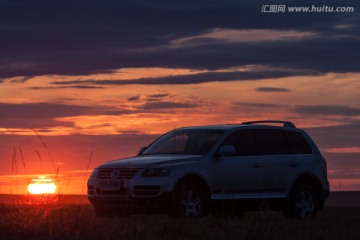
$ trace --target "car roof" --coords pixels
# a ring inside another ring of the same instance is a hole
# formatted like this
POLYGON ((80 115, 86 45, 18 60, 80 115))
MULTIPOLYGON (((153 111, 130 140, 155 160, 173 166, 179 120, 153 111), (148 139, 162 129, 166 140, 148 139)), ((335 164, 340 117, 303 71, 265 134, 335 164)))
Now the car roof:
POLYGON ((246 122, 238 124, 222 124, 214 125, 196 126, 192 126, 184 127, 176 129, 177 130, 187 129, 192 130, 192 129, 213 130, 229 130, 239 128, 265 128, 286 129, 296 129, 295 125, 293 123, 285 121, 276 121, 271 120, 267 121, 260 121, 246 122), (276 124, 281 123, 284 125, 282 126, 278 126, 273 124, 275 123, 276 124))
POLYGON ((195 129, 212 130, 227 130, 232 129, 236 127, 240 127, 242 125, 238 124, 221 124, 217 125, 213 125, 197 126, 192 126, 177 128, 177 130, 188 129, 190 130, 195 129))

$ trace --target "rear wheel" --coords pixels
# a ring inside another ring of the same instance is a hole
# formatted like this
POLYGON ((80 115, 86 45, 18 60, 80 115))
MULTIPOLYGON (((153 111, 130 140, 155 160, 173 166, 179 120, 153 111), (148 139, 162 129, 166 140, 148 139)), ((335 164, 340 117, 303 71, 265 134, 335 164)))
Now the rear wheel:
POLYGON ((306 185, 297 185, 299 186, 295 186, 291 192, 289 200, 289 204, 288 208, 285 215, 291 218, 302 219, 310 219, 315 217, 318 211, 319 207, 319 200, 317 192, 310 186, 306 185))
POLYGON ((178 189, 175 194, 174 203, 174 210, 172 215, 178 217, 193 217, 191 218, 200 217, 209 214, 209 198, 204 190, 198 186, 193 184, 182 184, 178 189))

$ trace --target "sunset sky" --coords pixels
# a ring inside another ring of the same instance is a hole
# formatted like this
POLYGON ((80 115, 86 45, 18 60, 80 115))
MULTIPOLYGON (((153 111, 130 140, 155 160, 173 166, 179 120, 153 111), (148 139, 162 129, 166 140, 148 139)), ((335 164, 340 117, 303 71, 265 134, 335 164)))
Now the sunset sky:
POLYGON ((57 180, 59 193, 70 194, 85 194, 88 172, 103 162, 136 154, 139 148, 150 143, 161 134, 174 128, 191 125, 238 123, 250 120, 288 120, 307 131, 315 141, 328 162, 328 171, 332 190, 360 190, 360 1, 351 0, 325 1, 321 0, 291 1, 266 0, 224 1, 160 0, 96 1, 0 0, 0 193, 26 193, 28 183, 39 175, 45 175, 57 180), (263 4, 294 6, 316 6, 354 7, 355 11, 347 13, 277 13, 261 12, 263 4))

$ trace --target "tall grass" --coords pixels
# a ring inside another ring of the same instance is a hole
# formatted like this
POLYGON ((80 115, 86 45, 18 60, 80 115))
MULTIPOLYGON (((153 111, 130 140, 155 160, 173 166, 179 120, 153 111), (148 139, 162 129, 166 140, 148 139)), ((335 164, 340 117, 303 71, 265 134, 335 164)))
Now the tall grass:
POLYGON ((35 129, 31 128, 30 128, 39 139, 47 153, 51 161, 54 171, 55 172, 57 168, 55 167, 55 163, 52 156, 51 152, 50 152, 48 147, 42 137, 35 129))
POLYGON ((324 209, 315 220, 303 221, 285 219, 281 213, 273 212, 250 212, 240 219, 229 219, 210 216, 196 219, 181 219, 171 218, 165 215, 136 215, 129 218, 99 218, 95 216, 91 205, 65 205, 56 204, 30 205, 0 205, 0 239, 8 240, 17 239, 31 240, 54 239, 64 240, 77 239, 81 240, 102 239, 112 240, 125 239, 197 239, 215 240, 227 239, 238 239, 301 240, 360 240, 360 208, 333 207, 324 209))

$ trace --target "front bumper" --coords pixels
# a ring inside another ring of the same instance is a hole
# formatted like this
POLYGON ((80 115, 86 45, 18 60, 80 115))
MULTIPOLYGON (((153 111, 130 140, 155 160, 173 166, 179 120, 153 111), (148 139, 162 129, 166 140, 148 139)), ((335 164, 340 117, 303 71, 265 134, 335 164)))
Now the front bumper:
POLYGON ((157 212, 159 213, 166 212, 171 208, 173 201, 173 194, 172 194, 176 181, 175 177, 144 177, 140 175, 144 172, 138 169, 117 168, 119 174, 118 178, 113 178, 110 175, 115 171, 112 169, 107 169, 99 169, 98 172, 88 179, 87 187, 88 193, 88 198, 95 208, 95 210, 104 209, 106 213, 112 210, 117 211, 117 210, 124 211, 131 213, 152 212, 157 212))

